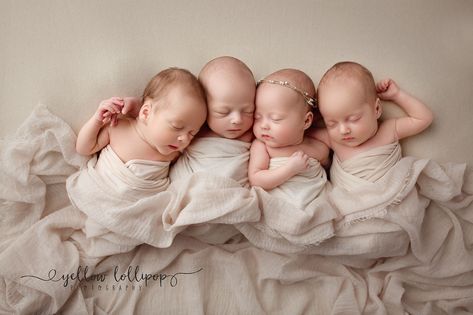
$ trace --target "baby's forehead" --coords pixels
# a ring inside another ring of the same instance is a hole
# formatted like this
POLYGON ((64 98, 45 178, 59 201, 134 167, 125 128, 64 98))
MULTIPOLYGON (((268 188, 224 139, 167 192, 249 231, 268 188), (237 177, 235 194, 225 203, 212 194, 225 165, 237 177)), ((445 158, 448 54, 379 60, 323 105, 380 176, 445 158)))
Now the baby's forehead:
POLYGON ((226 56, 214 59, 207 63, 202 69, 199 75, 199 78, 205 85, 205 81, 213 79, 221 79, 223 75, 223 77, 228 77, 228 76, 254 82, 254 78, 252 73, 248 66, 240 60, 235 58, 226 56))
POLYGON ((325 88, 329 87, 342 89, 343 88, 357 89, 365 91, 371 93, 376 91, 374 80, 370 72, 356 65, 344 65, 342 66, 334 67, 325 73, 319 84, 318 93, 324 92, 325 88))

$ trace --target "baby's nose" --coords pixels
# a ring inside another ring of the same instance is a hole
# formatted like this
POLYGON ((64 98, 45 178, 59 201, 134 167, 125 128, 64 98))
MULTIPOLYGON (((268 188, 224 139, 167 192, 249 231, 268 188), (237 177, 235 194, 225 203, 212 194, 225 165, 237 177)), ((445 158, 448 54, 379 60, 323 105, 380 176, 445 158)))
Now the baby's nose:
POLYGON ((231 119, 231 123, 233 124, 237 124, 241 122, 242 121, 241 118, 241 114, 237 112, 233 113, 232 112, 231 119))
POLYGON ((346 134, 350 132, 350 130, 346 125, 342 124, 340 124, 340 133, 342 134, 346 134))
MULTIPOLYGON (((268 129, 269 127, 269 123, 268 119, 264 118, 262 118, 258 121, 260 128, 264 129, 268 129)), ((255 124, 257 123, 256 121, 255 124)))
POLYGON ((182 134, 184 135, 179 135, 177 139, 178 139, 179 142, 184 142, 186 143, 190 141, 190 136, 186 134, 182 134))

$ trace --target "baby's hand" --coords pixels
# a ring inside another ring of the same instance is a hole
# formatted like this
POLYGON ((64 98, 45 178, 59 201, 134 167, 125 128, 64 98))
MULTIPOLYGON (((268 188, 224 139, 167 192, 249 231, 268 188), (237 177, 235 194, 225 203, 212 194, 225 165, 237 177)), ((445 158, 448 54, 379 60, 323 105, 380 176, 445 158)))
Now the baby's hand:
POLYGON ((94 116, 97 122, 101 124, 102 126, 109 123, 114 127, 117 123, 118 114, 121 113, 122 108, 124 104, 123 103, 123 99, 118 97, 112 97, 112 98, 105 100, 100 103, 98 108, 94 116))
POLYGON ((138 117, 142 104, 141 102, 141 98, 135 97, 125 97, 123 100, 124 105, 122 109, 122 114, 134 118, 138 117))
POLYGON ((309 159, 308 155, 301 151, 296 151, 298 152, 293 153, 288 161, 288 166, 290 170, 294 172, 294 174, 297 174, 304 170, 308 168, 309 164, 309 162, 308 164, 309 159))
POLYGON ((388 101, 393 101, 399 94, 400 93, 400 89, 396 83, 391 79, 386 79, 379 81, 376 85, 376 90, 380 99, 388 101))

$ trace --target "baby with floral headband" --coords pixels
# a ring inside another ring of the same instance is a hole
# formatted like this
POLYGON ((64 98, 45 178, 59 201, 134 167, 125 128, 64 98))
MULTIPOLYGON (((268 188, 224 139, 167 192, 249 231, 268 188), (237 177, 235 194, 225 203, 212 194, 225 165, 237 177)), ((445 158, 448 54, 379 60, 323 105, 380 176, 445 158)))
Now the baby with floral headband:
POLYGON ((252 186, 258 186, 267 191, 277 191, 302 207, 307 203, 303 200, 316 198, 317 192, 301 192, 299 185, 285 184, 297 182, 306 187, 309 182, 313 189, 318 190, 326 183, 325 170, 320 166, 328 163, 329 148, 321 141, 305 136, 305 132, 312 124, 314 116, 312 111, 315 106, 315 87, 310 77, 300 70, 292 69, 282 69, 271 74, 259 82, 256 95, 256 109, 253 130, 256 138, 250 147, 249 179, 252 186), (315 181, 319 185, 312 185, 315 181))

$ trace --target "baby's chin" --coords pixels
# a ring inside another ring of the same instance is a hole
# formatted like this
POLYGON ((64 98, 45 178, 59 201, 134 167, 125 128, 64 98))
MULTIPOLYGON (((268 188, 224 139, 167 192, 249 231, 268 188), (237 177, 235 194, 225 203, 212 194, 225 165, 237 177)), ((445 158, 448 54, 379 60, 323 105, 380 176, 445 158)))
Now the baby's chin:
POLYGON ((347 147, 354 148, 359 146, 365 142, 367 141, 365 140, 366 141, 361 140, 361 141, 357 139, 352 139, 354 140, 338 140, 336 141, 332 140, 332 141, 337 143, 343 146, 347 147))
POLYGON ((287 146, 284 144, 279 143, 274 141, 275 140, 270 139, 266 139, 261 137, 255 137, 259 140, 264 143, 267 147, 272 148, 279 148, 287 146))
POLYGON ((242 131, 234 132, 224 131, 226 132, 222 132, 218 133, 218 132, 215 133, 221 137, 229 139, 237 139, 243 135, 244 135, 246 131, 242 131))

